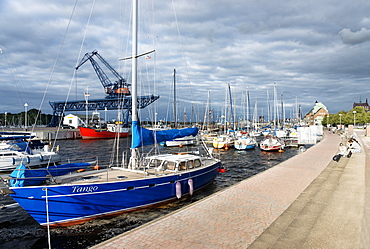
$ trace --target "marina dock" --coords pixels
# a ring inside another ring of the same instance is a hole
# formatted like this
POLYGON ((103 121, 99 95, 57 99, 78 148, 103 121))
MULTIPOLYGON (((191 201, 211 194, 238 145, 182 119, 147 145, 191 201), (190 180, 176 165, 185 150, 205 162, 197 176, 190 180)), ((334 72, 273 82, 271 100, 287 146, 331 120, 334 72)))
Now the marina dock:
POLYGON ((338 162, 333 161, 332 157, 338 152, 338 146, 343 138, 335 134, 325 134, 325 138, 321 142, 304 152, 265 171, 182 209, 113 238, 93 247, 102 249, 109 248, 255 248, 368 248, 370 244, 368 229, 369 209, 369 191, 370 163, 366 161, 366 156, 370 154, 370 137, 364 137, 364 131, 356 131, 357 136, 362 145, 363 149, 361 153, 354 153, 351 158, 343 158, 338 162))
POLYGON ((82 139, 79 129, 59 129, 56 127, 36 127, 34 128, 30 127, 26 129, 22 128, 7 128, 2 131, 9 132, 30 132, 35 135, 39 138, 45 141, 59 140, 70 139, 82 139))

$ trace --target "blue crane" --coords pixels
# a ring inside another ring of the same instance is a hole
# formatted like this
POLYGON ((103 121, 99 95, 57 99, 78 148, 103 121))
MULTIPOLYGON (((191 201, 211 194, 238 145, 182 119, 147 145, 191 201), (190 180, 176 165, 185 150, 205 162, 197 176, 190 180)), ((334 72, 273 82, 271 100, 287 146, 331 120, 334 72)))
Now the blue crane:
MULTIPOLYGON (((126 110, 124 123, 128 126, 128 123, 131 107, 132 100, 129 88, 130 85, 95 49, 92 53, 86 53, 76 68, 77 71, 86 61, 90 61, 100 81, 104 88, 107 95, 105 99, 100 99, 90 100, 87 104, 85 100, 49 102, 50 105, 53 109, 53 115, 49 126, 58 126, 66 111, 85 111, 86 107, 90 110, 114 110, 121 109, 126 110), (98 57, 101 62, 116 76, 117 80, 114 82, 111 81, 94 58, 94 56, 98 57)), ((145 96, 138 96, 138 108, 143 109, 158 99, 159 95, 149 95, 145 96)))

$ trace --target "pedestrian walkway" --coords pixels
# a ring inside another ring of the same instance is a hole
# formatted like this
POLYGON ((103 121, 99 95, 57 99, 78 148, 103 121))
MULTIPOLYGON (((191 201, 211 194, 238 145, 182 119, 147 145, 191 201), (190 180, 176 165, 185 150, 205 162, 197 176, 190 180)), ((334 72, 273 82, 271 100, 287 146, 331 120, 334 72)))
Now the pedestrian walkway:
MULTIPOLYGON (((111 239, 92 248, 217 248, 359 248, 367 243, 367 236, 361 236, 361 228, 365 199, 365 162, 366 156, 364 152, 354 154, 351 159, 343 158, 337 163, 331 159, 336 154, 340 140, 340 136, 333 134, 326 134, 325 139, 305 152, 282 163, 266 171, 182 209, 111 239)), ((366 147, 370 141, 366 137, 366 147)))
POLYGON ((250 249, 259 248, 369 248, 370 244, 367 229, 368 224, 363 222, 364 215, 365 193, 365 176, 366 156, 365 151, 368 151, 370 147, 370 138, 366 138, 360 135, 363 145, 363 149, 362 153, 354 153, 351 158, 341 158, 339 162, 332 161, 324 170, 283 214, 271 225, 251 244, 250 249))

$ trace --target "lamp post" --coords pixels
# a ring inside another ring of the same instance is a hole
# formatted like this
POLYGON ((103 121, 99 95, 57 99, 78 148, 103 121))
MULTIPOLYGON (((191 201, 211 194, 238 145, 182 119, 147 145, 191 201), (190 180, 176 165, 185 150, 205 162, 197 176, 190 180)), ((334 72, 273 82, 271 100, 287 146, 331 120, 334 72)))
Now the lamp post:
POLYGON ((5 127, 7 127, 7 112, 5 112, 5 127))
POLYGON ((107 123, 107 110, 106 106, 104 110, 105 114, 105 123, 107 123))
POLYGON ((27 111, 28 103, 26 103, 24 104, 25 110, 25 124, 24 128, 27 129, 27 111))
POLYGON ((354 117, 354 126, 355 128, 356 120, 356 111, 353 111, 354 117))
POLYGON ((341 120, 342 114, 339 114, 340 120, 340 129, 341 127, 341 120))
POLYGON ((329 124, 329 115, 327 115, 327 127, 331 126, 329 124))

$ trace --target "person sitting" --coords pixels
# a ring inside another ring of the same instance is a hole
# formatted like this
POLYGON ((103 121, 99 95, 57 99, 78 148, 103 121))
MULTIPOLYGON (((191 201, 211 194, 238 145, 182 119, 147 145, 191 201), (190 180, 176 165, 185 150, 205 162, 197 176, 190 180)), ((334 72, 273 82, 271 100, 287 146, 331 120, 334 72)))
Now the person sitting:
POLYGON ((350 145, 350 149, 352 153, 360 153, 362 149, 361 146, 355 138, 352 138, 352 144, 350 145))
POLYGON ((342 143, 340 143, 339 146, 339 152, 338 154, 342 156, 346 156, 348 152, 347 149, 347 147, 342 143))

